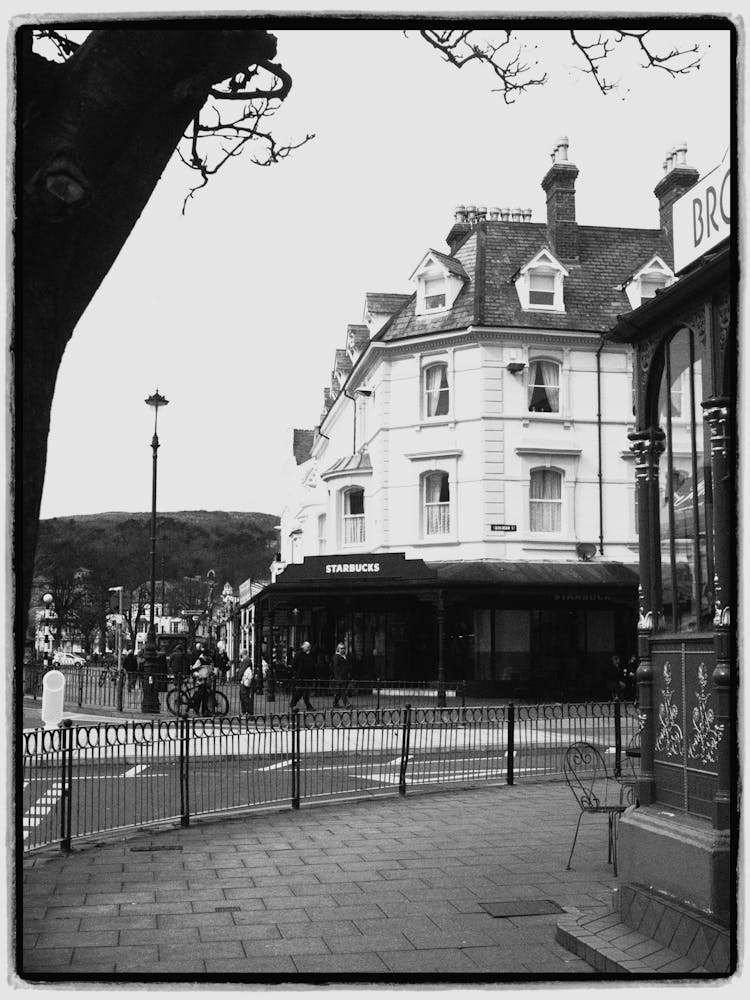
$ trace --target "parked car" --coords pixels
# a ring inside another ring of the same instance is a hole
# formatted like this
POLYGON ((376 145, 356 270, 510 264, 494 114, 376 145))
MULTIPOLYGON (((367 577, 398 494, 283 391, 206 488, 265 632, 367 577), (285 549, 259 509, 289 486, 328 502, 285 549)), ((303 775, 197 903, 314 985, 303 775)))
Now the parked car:
POLYGON ((72 666, 77 667, 85 665, 87 661, 86 656, 80 653, 68 651, 57 651, 54 655, 52 661, 53 666, 72 666))

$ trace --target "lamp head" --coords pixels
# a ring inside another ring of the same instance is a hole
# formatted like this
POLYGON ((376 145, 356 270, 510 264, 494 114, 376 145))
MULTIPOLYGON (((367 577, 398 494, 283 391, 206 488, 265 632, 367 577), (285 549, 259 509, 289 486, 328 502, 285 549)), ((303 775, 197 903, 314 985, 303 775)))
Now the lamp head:
POLYGON ((146 404, 155 408, 155 412, 159 410, 157 409, 162 406, 168 405, 169 401, 163 396, 159 394, 158 387, 153 394, 145 400, 146 404))

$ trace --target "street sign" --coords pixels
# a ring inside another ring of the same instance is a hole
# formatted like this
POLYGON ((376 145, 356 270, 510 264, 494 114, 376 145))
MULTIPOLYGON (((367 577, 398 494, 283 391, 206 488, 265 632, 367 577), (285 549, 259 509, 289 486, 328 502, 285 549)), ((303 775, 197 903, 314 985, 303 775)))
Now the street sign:
POLYGON ((730 191, 730 159, 725 155, 723 161, 707 175, 701 179, 673 204, 674 269, 677 274, 705 253, 729 236, 731 220, 730 191))
POLYGON ((490 527, 491 531, 496 532, 514 532, 518 529, 516 524, 491 524, 490 527))

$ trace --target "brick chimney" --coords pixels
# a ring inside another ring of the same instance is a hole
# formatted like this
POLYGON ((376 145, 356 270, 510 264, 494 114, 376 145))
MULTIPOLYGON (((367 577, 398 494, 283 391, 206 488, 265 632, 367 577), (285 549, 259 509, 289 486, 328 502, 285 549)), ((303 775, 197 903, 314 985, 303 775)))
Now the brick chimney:
POLYGON ((687 150, 687 143, 683 142, 668 151, 663 165, 664 175, 653 190, 659 202, 660 226, 671 242, 673 237, 672 209, 673 203, 695 184, 700 176, 697 170, 688 166, 686 162, 687 150))
POLYGON ((472 229, 472 225, 468 220, 468 213, 465 206, 460 205, 455 208, 454 223, 446 238, 447 243, 452 255, 458 245, 472 229))
POLYGON ((542 181, 542 186, 547 196, 547 224, 549 238, 552 250, 559 258, 569 260, 578 258, 578 237, 575 213, 575 181, 579 173, 578 168, 567 160, 568 138, 564 136, 559 138, 551 155, 552 165, 542 181))

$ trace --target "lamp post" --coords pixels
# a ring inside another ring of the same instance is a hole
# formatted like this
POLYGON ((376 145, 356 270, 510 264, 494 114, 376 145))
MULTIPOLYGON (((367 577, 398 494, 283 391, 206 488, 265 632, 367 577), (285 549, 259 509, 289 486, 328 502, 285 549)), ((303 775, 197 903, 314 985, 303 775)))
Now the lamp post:
POLYGON ((122 672, 122 633, 123 611, 123 585, 108 588, 110 592, 119 592, 119 611, 116 635, 117 647, 117 657, 118 675, 122 672))
POLYGON ((52 593, 45 593, 42 598, 44 607, 43 614, 43 623, 42 627, 43 635, 43 660, 45 671, 50 666, 52 647, 49 622, 50 612, 54 599, 52 593))
POLYGON ((154 617, 155 613, 156 585, 156 510, 157 488, 157 455, 159 444, 157 430, 158 408, 168 404, 168 400, 160 395, 157 388, 154 394, 145 400, 146 404, 154 408, 154 432, 151 443, 152 451, 152 504, 151 527, 151 576, 149 626, 144 651, 144 677, 142 707, 143 712, 159 712, 158 690, 153 678, 158 666, 154 617))

